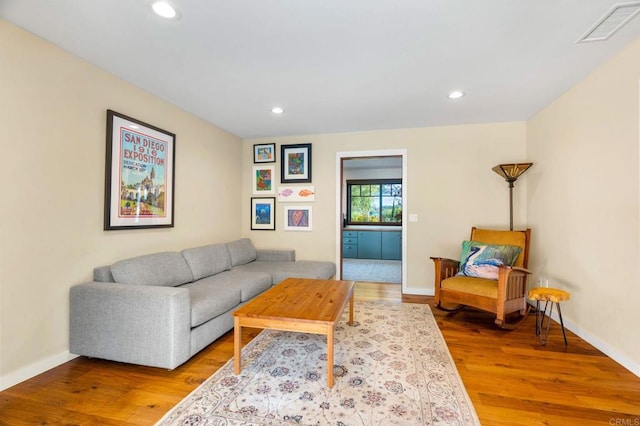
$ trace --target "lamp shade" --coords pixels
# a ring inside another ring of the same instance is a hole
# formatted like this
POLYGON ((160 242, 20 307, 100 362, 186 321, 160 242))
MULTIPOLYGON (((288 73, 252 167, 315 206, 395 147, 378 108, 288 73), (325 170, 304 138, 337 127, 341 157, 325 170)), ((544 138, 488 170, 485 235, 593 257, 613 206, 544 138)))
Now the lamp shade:
POLYGON ((513 230, 513 192, 514 182, 525 172, 532 166, 532 163, 515 163, 511 164, 501 164, 494 167, 491 169, 505 179, 509 184, 510 226, 510 230, 513 230))
POLYGON ((501 164, 496 166, 491 169, 504 178, 508 182, 515 182, 519 176, 520 176, 529 169, 532 165, 532 163, 516 163, 512 164, 501 164))

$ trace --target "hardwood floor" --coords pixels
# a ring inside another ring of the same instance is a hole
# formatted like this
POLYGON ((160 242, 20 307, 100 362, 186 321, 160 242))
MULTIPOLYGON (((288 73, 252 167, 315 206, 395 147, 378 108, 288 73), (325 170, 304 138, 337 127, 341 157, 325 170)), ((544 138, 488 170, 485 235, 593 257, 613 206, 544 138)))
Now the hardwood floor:
MULTIPOLYGON (((640 379, 573 334, 567 331, 569 344, 565 347, 559 325, 553 322, 547 347, 540 346, 534 332, 536 315, 531 315, 520 328, 514 331, 505 331, 495 327, 490 315, 477 311, 465 311, 451 315, 433 308, 437 321, 468 392, 483 425, 595 425, 640 426, 640 379)), ((233 336, 231 331, 181 366, 171 371, 80 357, 0 393, 0 425, 152 425, 168 411, 233 356, 233 336)), ((358 283, 355 294, 358 300, 391 300, 412 303, 428 303, 433 307, 433 298, 421 296, 401 296, 399 284, 358 283)), ((248 329, 242 336, 246 343, 260 331, 248 329)))

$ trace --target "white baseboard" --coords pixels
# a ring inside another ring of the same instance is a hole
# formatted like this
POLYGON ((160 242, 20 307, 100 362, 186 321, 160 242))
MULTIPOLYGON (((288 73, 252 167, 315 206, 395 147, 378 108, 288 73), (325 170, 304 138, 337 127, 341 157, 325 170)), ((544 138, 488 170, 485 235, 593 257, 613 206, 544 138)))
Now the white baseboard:
POLYGON ((24 367, 18 370, 5 375, 0 375, 0 392, 21 382, 36 376, 44 372, 67 362, 79 356, 72 354, 68 351, 49 357, 24 367))
POLYGON ((434 296, 434 289, 432 288, 425 288, 405 287, 407 288, 403 288, 403 294, 414 295, 434 296))
MULTIPOLYGON (((571 321, 569 321, 563 316, 564 327, 569 330, 596 348, 628 370, 640 378, 640 364, 614 348, 611 347, 609 343, 603 340, 599 337, 582 329, 571 321)), ((560 320, 556 310, 555 309, 551 317, 559 324, 560 320)), ((533 307, 535 310, 535 304, 531 303, 533 307)))

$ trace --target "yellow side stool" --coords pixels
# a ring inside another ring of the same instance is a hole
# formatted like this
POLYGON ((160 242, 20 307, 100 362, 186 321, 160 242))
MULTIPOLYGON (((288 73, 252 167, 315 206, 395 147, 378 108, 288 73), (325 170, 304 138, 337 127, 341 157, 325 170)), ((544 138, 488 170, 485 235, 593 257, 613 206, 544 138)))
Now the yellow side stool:
POLYGON ((560 302, 565 301, 570 299, 570 294, 565 291, 553 288, 537 287, 528 291, 528 298, 536 301, 536 335, 539 336, 541 345, 546 345, 548 337, 554 302, 556 304, 564 338, 565 345, 568 345, 560 307, 560 302), (551 302, 545 335, 543 336, 542 331, 544 327, 544 320, 547 313, 547 307, 550 301, 551 302), (544 311, 540 314, 540 301, 545 301, 544 311))

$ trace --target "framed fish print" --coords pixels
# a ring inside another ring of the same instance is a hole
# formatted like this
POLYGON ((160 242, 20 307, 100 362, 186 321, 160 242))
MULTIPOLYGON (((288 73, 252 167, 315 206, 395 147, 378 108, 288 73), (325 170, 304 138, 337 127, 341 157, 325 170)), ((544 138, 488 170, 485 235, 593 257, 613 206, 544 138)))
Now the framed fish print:
POLYGON ((251 200, 251 230, 275 230, 275 197, 266 197, 262 198, 258 197, 253 197, 251 200))
POLYGON ((105 176, 104 230, 113 230, 170 227, 174 227, 174 206, 175 148, 176 138, 175 134, 111 110, 107 110, 106 161, 105 176))
POLYGON ((254 163, 271 163, 276 162, 275 143, 268 144, 254 144, 253 146, 254 154, 253 152, 254 159, 254 163))
POLYGON ((292 145, 281 145, 281 183, 310 183, 312 180, 312 144, 296 144, 292 145))
POLYGON ((312 231, 312 206, 292 206, 286 205, 284 208, 284 231, 312 231))
POLYGON ((252 173, 252 191, 254 195, 271 195, 275 194, 275 165, 268 166, 253 166, 252 173))
POLYGON ((278 186, 278 201, 283 202, 311 202, 315 201, 315 186, 278 186))

